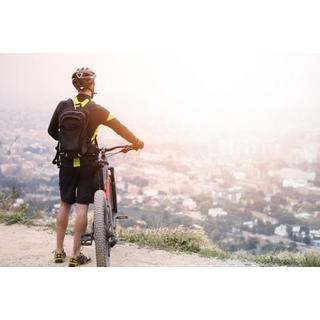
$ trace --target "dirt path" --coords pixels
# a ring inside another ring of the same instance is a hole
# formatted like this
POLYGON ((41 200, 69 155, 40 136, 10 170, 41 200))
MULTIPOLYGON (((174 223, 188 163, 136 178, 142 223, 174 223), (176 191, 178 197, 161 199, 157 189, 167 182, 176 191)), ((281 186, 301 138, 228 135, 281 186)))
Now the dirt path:
MULTIPOLYGON (((67 266, 67 262, 61 265, 55 265, 52 260, 52 256, 51 252, 55 247, 55 234, 40 227, 28 227, 21 225, 13 225, 9 226, 0 224, 0 266, 31 266, 35 267, 44 266, 56 267, 67 266)), ((119 244, 112 250, 112 266, 117 267, 161 267, 165 266, 172 267, 206 266, 227 267, 253 266, 254 264, 245 263, 240 261, 230 260, 225 261, 209 258, 203 258, 193 254, 193 255, 173 253, 161 250, 155 250, 144 248, 140 248, 134 245, 123 244, 119 244)), ((92 258, 92 262, 86 266, 95 267, 95 258, 94 246, 86 247, 82 250, 92 258)), ((72 236, 66 236, 65 247, 67 254, 70 254, 72 243, 72 236)))

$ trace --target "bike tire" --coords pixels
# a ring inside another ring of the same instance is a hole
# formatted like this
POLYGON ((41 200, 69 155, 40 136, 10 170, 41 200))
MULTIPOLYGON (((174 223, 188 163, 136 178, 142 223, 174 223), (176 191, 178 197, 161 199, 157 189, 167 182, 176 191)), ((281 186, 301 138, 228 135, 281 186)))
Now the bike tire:
POLYGON ((107 200, 106 200, 104 191, 100 190, 95 192, 94 201, 94 234, 96 257, 96 263, 97 267, 110 267, 110 247, 108 243, 109 234, 110 226, 110 222, 109 220, 111 207, 107 204, 107 200))

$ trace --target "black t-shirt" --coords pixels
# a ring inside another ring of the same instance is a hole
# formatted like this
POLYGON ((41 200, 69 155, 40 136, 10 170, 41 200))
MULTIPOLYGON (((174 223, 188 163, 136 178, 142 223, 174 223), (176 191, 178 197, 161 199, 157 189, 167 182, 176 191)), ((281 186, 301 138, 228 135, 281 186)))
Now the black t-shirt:
MULTIPOLYGON (((85 99, 89 99, 89 103, 85 107, 88 111, 89 118, 88 121, 88 138, 91 140, 97 132, 98 125, 104 125, 109 127, 112 129, 123 138, 129 142, 133 144, 137 141, 137 139, 134 134, 114 117, 111 114, 108 110, 92 101, 88 95, 78 94, 77 99, 81 102, 85 100, 85 99)), ((54 112, 49 125, 48 132, 51 137, 58 141, 59 137, 59 119, 61 114, 63 110, 69 109, 73 109, 74 107, 70 100, 64 100, 59 103, 54 112)), ((81 166, 80 165, 74 165, 74 162, 72 166, 81 166)), ((66 165, 72 163, 69 161, 70 163, 66 162, 66 165)), ((86 160, 83 156, 82 160, 86 160)))

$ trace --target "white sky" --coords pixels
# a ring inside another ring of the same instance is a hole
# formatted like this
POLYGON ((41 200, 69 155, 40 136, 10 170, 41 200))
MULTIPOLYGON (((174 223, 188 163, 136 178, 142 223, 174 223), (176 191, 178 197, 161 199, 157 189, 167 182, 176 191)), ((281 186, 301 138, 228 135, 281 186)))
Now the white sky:
POLYGON ((281 54, 251 55, 238 53, 222 54, 212 54, 195 53, 177 56, 173 55, 120 55, 100 54, 96 55, 72 54, 0 54, 1 81, 0 105, 10 106, 12 110, 26 107, 32 110, 43 108, 50 114, 58 102, 75 94, 71 81, 71 74, 78 66, 88 66, 97 72, 96 90, 100 93, 95 97, 95 101, 108 108, 119 118, 132 123, 161 125, 183 127, 188 130, 208 132, 215 129, 246 128, 284 126, 294 126, 303 120, 309 121, 314 120, 319 116, 318 106, 320 101, 320 55, 302 54, 289 55, 281 54))

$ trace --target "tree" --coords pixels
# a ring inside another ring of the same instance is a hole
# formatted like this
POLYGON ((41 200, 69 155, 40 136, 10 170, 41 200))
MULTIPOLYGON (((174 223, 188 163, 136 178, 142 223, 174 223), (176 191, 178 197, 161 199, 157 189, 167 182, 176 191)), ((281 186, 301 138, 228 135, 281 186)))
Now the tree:
POLYGON ((263 223, 263 221, 259 220, 258 221, 257 225, 253 227, 252 231, 253 233, 269 235, 270 236, 274 234, 274 232, 275 226, 269 223, 263 223))
POLYGON ((306 245, 310 245, 311 243, 311 239, 309 235, 308 235, 304 237, 303 241, 306 245))
POLYGON ((224 210, 229 213, 237 212, 239 210, 239 206, 236 204, 227 199, 226 199, 223 204, 223 210, 224 210))
POLYGON ((281 212, 277 217, 278 220, 280 224, 292 225, 296 224, 297 220, 293 215, 287 212, 281 212))
POLYGON ((16 186, 14 184, 11 189, 11 192, 10 196, 12 200, 17 200, 15 199, 19 198, 20 195, 18 191, 17 190, 16 186))
POLYGON ((297 251, 297 244, 295 242, 291 242, 289 245, 288 249, 289 251, 293 251, 293 252, 297 251))
POLYGON ((212 206, 212 200, 203 200, 205 201, 201 202, 198 204, 200 212, 205 215, 209 214, 208 213, 208 211, 212 206))
POLYGON ((249 250, 253 250, 257 248, 258 242, 257 238, 255 237, 251 237, 253 238, 249 238, 249 240, 247 242, 247 249, 249 250))

